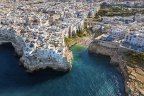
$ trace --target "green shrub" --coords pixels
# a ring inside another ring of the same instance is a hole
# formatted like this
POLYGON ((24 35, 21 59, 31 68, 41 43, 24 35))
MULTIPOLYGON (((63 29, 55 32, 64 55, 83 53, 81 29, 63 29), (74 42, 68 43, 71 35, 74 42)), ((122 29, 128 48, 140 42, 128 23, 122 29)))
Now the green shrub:
POLYGON ((144 64, 144 53, 142 52, 140 53, 134 52, 130 51, 132 52, 129 52, 126 54, 128 58, 128 63, 131 64, 135 64, 133 65, 138 64, 144 64))

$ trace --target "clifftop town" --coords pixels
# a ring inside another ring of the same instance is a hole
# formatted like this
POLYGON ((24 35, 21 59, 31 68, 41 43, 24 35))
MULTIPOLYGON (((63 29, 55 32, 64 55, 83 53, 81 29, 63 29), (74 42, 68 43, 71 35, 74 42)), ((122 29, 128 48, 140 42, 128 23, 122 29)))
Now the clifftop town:
POLYGON ((92 16, 93 17, 95 13, 99 10, 99 4, 94 3, 82 2, 77 3, 73 2, 67 2, 63 3, 55 2, 39 2, 33 1, 35 2, 29 1, 17 1, 10 2, 12 1, 8 1, 4 3, 0 3, 0 36, 0 41, 1 43, 6 42, 11 42, 15 48, 16 52, 21 56, 21 61, 24 66, 27 70, 31 72, 38 69, 43 68, 41 69, 48 67, 52 68, 56 70, 61 70, 65 71, 71 69, 72 65, 71 66, 73 55, 72 57, 72 52, 68 49, 64 41, 65 36, 66 37, 70 37, 77 33, 78 31, 83 29, 84 25, 84 21, 88 16, 92 16))

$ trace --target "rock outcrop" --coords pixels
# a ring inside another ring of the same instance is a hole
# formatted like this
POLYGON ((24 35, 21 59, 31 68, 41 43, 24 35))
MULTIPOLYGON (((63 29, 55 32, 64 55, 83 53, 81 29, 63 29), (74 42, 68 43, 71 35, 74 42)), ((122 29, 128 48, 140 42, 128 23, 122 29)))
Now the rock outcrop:
MULTIPOLYGON (((95 40, 90 44, 88 49, 90 53, 94 53, 99 54, 106 55, 111 57, 111 64, 115 64, 119 66, 120 70, 121 71, 123 76, 124 76, 125 81, 124 84, 125 82, 125 86, 126 94, 129 96, 144 96, 144 71, 142 66, 131 66, 128 64, 127 63, 127 59, 125 55, 125 53, 129 52, 131 50, 121 47, 123 46, 116 46, 114 47, 110 46, 110 43, 108 46, 104 44, 103 44, 100 42, 95 40)), ((107 43, 106 41, 105 43, 107 43)))
MULTIPOLYGON (((16 31, 12 28, 7 26, 5 27, 6 26, 1 27, 0 25, 0 44, 6 43, 8 42, 12 43, 13 47, 14 47, 16 52, 20 57, 21 64, 26 68, 27 72, 31 72, 35 71, 39 69, 44 69, 48 67, 58 71, 66 71, 71 70, 72 66, 72 62, 73 56, 71 51, 65 46, 63 48, 59 47, 59 49, 55 50, 53 49, 57 47, 55 47, 52 49, 48 48, 49 44, 47 46, 43 47, 44 46, 39 47, 29 44, 29 42, 27 42, 31 40, 31 38, 26 38, 27 40, 28 41, 24 41, 24 38, 26 37, 21 36, 18 35, 16 31), (28 48, 26 47, 29 46, 28 48), (30 48, 32 49, 27 49, 30 48)), ((47 43, 49 42, 44 42, 47 43)))

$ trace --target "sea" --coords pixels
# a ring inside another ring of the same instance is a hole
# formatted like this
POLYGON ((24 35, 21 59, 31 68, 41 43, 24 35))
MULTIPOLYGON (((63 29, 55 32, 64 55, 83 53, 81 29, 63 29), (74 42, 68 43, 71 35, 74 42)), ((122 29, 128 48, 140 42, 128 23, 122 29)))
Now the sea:
POLYGON ((58 72, 51 69, 41 70, 30 74, 26 72, 24 68, 23 67, 19 65, 19 57, 16 56, 13 46, 9 43, 8 44, 4 44, 0 46, 0 96, 125 96, 124 85, 124 80, 120 72, 114 66, 110 64, 110 59, 109 57, 95 54, 89 54, 87 48, 83 46, 79 45, 75 45, 71 48, 74 57, 72 70, 68 72, 58 72))

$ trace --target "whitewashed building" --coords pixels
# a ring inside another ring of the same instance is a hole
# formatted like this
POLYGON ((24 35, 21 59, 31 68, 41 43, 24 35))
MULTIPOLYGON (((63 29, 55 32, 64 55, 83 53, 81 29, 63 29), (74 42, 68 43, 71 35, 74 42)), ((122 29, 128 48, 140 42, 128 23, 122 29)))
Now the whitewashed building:
POLYGON ((135 32, 133 33, 127 33, 124 39, 124 41, 130 44, 141 47, 144 47, 144 33, 141 33, 135 32))

